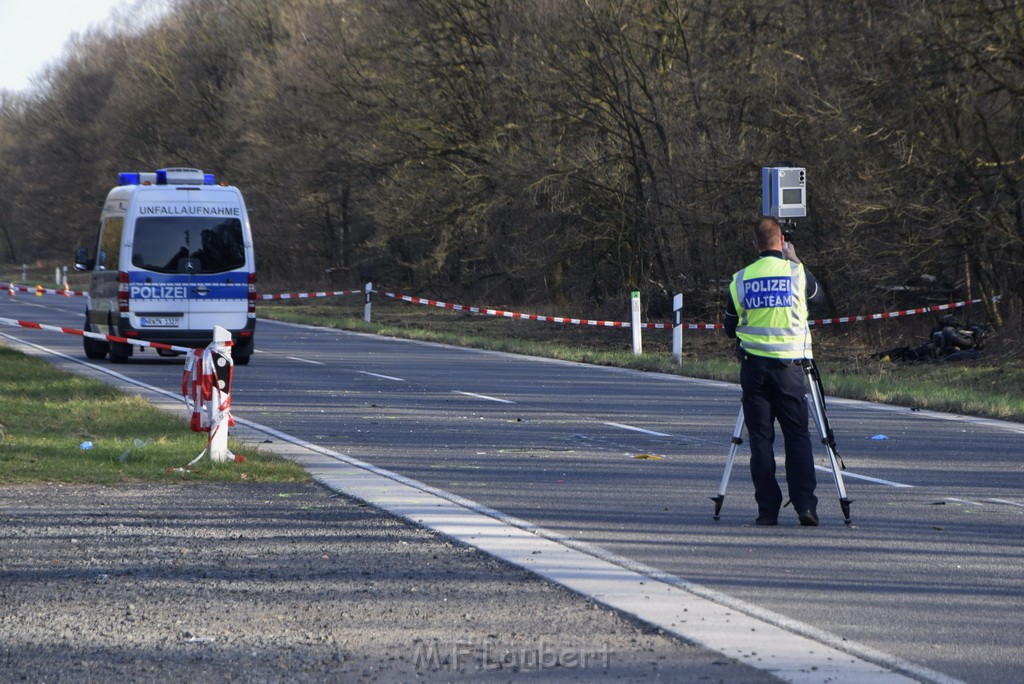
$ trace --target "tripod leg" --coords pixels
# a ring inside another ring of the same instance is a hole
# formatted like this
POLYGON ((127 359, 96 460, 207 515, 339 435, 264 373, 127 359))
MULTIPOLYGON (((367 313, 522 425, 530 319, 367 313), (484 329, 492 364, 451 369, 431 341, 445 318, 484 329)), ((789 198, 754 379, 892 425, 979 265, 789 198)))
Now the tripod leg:
POLYGON ((841 472, 842 468, 840 459, 833 446, 824 406, 824 399, 821 392, 821 388, 813 374, 813 367, 808 364, 804 366, 808 381, 813 407, 815 422, 830 461, 833 477, 845 523, 849 526, 852 522, 850 515, 850 505, 852 501, 848 498, 841 472))
POLYGON ((718 521, 720 518, 720 512, 725 496, 726 491, 734 462, 739 445, 743 442, 742 437, 742 433, 744 426, 744 413, 741 406, 731 441, 731 445, 717 495, 710 498, 715 502, 715 506, 713 520, 718 521))

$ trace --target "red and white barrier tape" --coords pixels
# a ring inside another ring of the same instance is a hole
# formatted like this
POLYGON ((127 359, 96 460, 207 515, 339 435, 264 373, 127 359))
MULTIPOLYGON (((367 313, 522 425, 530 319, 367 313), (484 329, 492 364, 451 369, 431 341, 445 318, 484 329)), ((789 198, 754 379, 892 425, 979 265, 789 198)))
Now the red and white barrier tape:
MULTIPOLYGON (((631 328, 631 323, 627 321, 612 321, 529 314, 484 307, 476 307, 384 291, 372 290, 370 292, 400 301, 477 314, 524 320, 596 327, 631 328)), ((809 325, 814 326, 838 324, 888 319, 954 309, 980 303, 984 299, 972 299, 958 302, 884 313, 810 320, 809 325)), ((257 295, 260 300, 298 300, 362 294, 368 293, 363 288, 354 290, 326 291, 257 295)), ((13 296, 15 292, 32 292, 39 296, 46 294, 55 294, 61 296, 82 296, 88 293, 67 289, 48 289, 38 285, 33 288, 9 283, 0 286, 8 288, 8 293, 13 296)), ((684 323, 679 327, 689 330, 720 330, 723 326, 718 323, 684 323)), ((673 329, 673 323, 642 323, 643 329, 673 329)), ((109 338, 115 341, 146 346, 148 343, 117 338, 109 338)), ((158 348, 171 348, 166 345, 154 345, 158 348)), ((97 337, 93 333, 77 333, 97 337)), ((1001 297, 995 296, 992 301, 999 301, 1001 297)), ((174 348, 178 352, 184 348, 174 348)))
POLYGON ((9 296, 14 296, 16 292, 30 292, 40 296, 44 294, 55 294, 61 296, 85 296, 87 293, 83 291, 73 291, 65 287, 61 289, 53 289, 43 288, 40 284, 33 287, 23 286, 19 286, 12 283, 0 284, 0 289, 6 289, 9 296))
MULTIPOLYGON (((370 292, 400 301, 477 314, 525 320, 597 327, 631 328, 631 323, 627 321, 611 321, 531 314, 451 303, 432 299, 384 291, 372 290, 370 292)), ((810 325, 826 325, 888 319, 953 309, 983 302, 983 298, 885 313, 811 320, 810 325)), ((361 294, 366 294, 366 289, 353 290, 261 295, 263 300, 281 300, 315 298, 361 294)), ((722 330, 722 323, 690 323, 681 324, 681 328, 689 330, 722 330)), ((670 329, 674 327, 672 323, 643 323, 643 329, 670 329)), ((999 301, 1001 297, 995 296, 992 301, 999 301)))
POLYGON ((444 302, 407 295, 403 295, 389 292, 380 292, 383 296, 405 302, 421 304, 458 311, 464 311, 475 314, 547 322, 606 327, 630 327, 629 322, 607 321, 549 316, 513 312, 489 308, 482 308, 444 302))
POLYGON ((190 353, 194 349, 190 347, 182 347, 121 337, 83 331, 79 329, 41 324, 35 322, 4 318, 0 318, 0 324, 31 329, 47 330, 107 341, 128 344, 134 346, 140 346, 167 350, 184 353, 190 353))
POLYGON ((267 294, 257 295, 260 300, 286 300, 297 299, 320 298, 335 296, 341 296, 357 294, 364 294, 366 290, 358 290, 328 291, 299 293, 271 294, 267 294))
MULTIPOLYGON (((813 325, 828 325, 838 323, 860 322, 870 320, 880 320, 914 315, 932 312, 949 310, 983 302, 985 300, 980 298, 952 303, 892 312, 857 316, 814 320, 809 323, 813 325)), ((1001 300, 1001 296, 994 296, 992 301, 997 302, 1001 300)))
MULTIPOLYGON (((605 327, 630 328, 632 323, 624 321, 606 321, 535 315, 488 308, 473 307, 388 292, 382 292, 384 296, 397 300, 483 315, 489 315, 517 319, 605 327)), ((975 299, 959 302, 885 313, 811 320, 810 325, 824 325, 886 319, 947 310, 974 304, 981 303, 984 299, 975 299)), ((714 323, 681 324, 680 328, 692 330, 715 330, 722 329, 722 324, 714 323)), ((670 323, 645 323, 641 326, 646 329, 671 329, 675 326, 670 323)), ((996 296, 993 301, 999 301, 1000 297, 996 296)))

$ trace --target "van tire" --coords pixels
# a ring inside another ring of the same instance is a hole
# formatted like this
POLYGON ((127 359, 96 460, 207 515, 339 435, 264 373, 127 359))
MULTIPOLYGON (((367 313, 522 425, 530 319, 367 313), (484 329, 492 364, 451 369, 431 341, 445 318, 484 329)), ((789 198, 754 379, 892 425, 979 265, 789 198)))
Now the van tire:
POLYGON ((248 355, 244 356, 232 356, 233 365, 240 366, 245 366, 249 364, 251 356, 248 355))
POLYGON ((131 355, 131 346, 123 343, 110 342, 109 359, 111 363, 126 363, 131 355))
MULTIPOLYGON (((83 337, 83 346, 86 357, 91 360, 102 360, 107 356, 110 346, 108 342, 102 341, 87 337, 83 337)), ((92 332, 91 325, 87 318, 83 329, 86 332, 92 332)))

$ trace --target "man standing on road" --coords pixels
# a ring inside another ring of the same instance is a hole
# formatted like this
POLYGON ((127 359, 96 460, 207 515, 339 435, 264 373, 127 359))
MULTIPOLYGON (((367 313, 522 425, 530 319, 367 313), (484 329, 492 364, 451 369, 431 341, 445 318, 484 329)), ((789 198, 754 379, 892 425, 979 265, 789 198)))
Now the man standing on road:
POLYGON ((808 410, 803 362, 812 358, 811 339, 807 310, 808 302, 818 303, 825 297, 815 278, 803 268, 792 244, 785 239, 779 223, 773 218, 764 218, 755 225, 753 245, 760 258, 733 276, 724 322, 725 333, 731 338, 738 338, 737 354, 741 359, 742 406, 751 450, 751 472, 758 508, 757 525, 776 525, 783 500, 777 479, 774 450, 775 420, 780 424, 785 444, 785 470, 790 499, 803 526, 817 526, 814 464, 808 424, 808 410))

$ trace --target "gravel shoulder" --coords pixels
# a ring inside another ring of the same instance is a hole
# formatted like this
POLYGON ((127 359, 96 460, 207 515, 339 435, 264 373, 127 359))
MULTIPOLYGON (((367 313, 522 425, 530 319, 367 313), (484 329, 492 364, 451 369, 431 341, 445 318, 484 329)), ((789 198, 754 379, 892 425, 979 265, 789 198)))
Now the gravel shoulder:
POLYGON ((5 681, 90 682, 148 681, 261 682, 383 681, 503 681, 526 678, 547 681, 650 681, 771 682, 773 677, 715 653, 662 634, 537 577, 315 484, 70 486, 57 484, 0 487, 0 679, 5 681))

